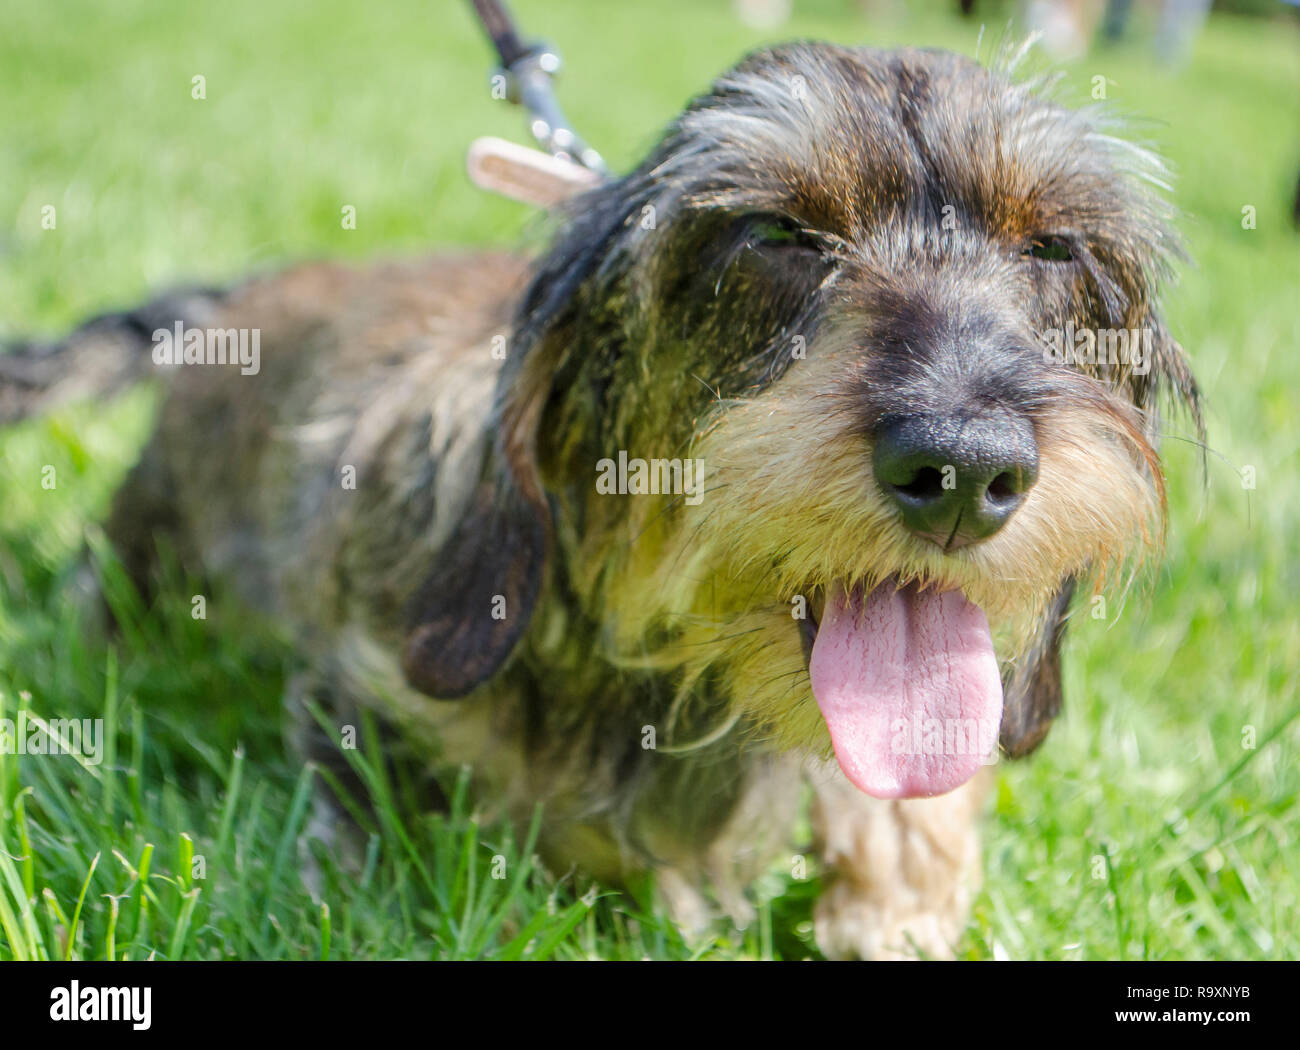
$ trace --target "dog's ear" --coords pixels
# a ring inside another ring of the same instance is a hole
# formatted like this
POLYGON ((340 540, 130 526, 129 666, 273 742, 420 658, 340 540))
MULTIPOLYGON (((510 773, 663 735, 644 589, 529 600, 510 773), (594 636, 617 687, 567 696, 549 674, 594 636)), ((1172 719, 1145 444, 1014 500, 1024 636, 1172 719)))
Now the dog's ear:
POLYGON ((1009 669, 1003 683, 1004 703, 1000 734, 1000 747, 1007 757, 1016 758, 1029 754, 1041 744, 1062 706, 1060 648, 1076 583, 1071 578, 1064 583, 1051 603, 1031 650, 1017 665, 1009 669))
POLYGON ((520 308, 501 380, 501 393, 505 415, 525 419, 532 399, 549 394, 566 365, 593 350, 574 337, 574 325, 583 317, 602 332, 602 351, 610 338, 605 316, 591 316, 594 304, 605 304, 611 297, 611 284, 624 278, 624 268, 614 264, 623 253, 635 252, 643 232, 639 226, 654 192, 654 180, 639 171, 619 179, 611 179, 563 203, 555 214, 564 223, 545 255, 538 262, 520 308))
POLYGON ((1206 435, 1201 394, 1192 371, 1188 354, 1155 313, 1149 313, 1144 320, 1142 332, 1153 332, 1149 356, 1145 361, 1145 375, 1135 376, 1135 403, 1147 413, 1153 427, 1157 425, 1160 394, 1166 395, 1170 404, 1187 412, 1194 427, 1198 439, 1204 447, 1206 435))
POLYGON ((408 632, 401 663, 408 684, 433 698, 449 699, 463 696, 496 674, 504 665, 527 626, 541 588, 549 539, 549 522, 544 505, 527 500, 509 474, 481 480, 451 537, 439 551, 433 568, 415 593, 407 609, 408 632))
POLYGON ((548 253, 539 262, 518 311, 507 358, 499 375, 490 428, 493 442, 485 472, 449 540, 439 549, 434 565, 408 605, 402 667, 409 685, 432 697, 446 699, 464 696, 501 671, 526 629, 543 584, 552 532, 550 508, 538 469, 539 425, 573 348, 569 337, 585 293, 627 218, 616 183, 606 183, 564 206, 568 221, 548 253))

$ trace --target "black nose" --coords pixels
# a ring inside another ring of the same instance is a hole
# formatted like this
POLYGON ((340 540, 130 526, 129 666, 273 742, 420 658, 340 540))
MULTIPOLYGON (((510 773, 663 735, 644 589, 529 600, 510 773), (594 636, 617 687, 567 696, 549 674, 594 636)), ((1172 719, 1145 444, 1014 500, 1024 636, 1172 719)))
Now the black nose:
POLYGON ((1027 418, 1003 409, 972 417, 925 415, 886 418, 877 431, 873 456, 873 472, 883 492, 900 510, 904 524, 914 533, 950 551, 987 538, 999 530, 1021 504, 1037 477, 1038 456, 1032 423, 1027 418))

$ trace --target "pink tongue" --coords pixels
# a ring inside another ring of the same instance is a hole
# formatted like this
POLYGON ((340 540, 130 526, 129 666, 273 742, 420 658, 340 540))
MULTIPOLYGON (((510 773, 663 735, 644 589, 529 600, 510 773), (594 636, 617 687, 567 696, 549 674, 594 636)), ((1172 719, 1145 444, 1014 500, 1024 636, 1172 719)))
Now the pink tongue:
POLYGON ((849 780, 869 795, 885 799, 935 796, 953 790, 970 779, 996 745, 1004 698, 989 628, 982 610, 957 591, 936 592, 886 581, 864 599, 861 586, 848 595, 839 584, 832 588, 812 649, 810 668, 812 690, 829 730, 838 762, 849 780))

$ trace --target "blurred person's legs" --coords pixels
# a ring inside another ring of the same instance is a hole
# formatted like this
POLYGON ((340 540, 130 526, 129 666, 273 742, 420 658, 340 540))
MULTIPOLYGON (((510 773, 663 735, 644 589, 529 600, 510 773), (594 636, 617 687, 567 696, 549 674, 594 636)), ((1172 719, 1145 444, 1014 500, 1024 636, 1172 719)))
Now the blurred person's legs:
POLYGON ((1208 15, 1213 0, 1163 0, 1155 44, 1157 53, 1163 61, 1175 65, 1181 65, 1190 57, 1191 49, 1208 15))
POLYGON ((1029 31, 1040 34, 1042 45, 1049 54, 1058 59, 1077 58, 1085 54, 1102 15, 1103 0, 1030 0, 1024 7, 1023 20, 1029 31))
POLYGON ((1113 42, 1121 40, 1127 32, 1134 4, 1132 0, 1108 0, 1102 24, 1101 34, 1104 39, 1113 42))

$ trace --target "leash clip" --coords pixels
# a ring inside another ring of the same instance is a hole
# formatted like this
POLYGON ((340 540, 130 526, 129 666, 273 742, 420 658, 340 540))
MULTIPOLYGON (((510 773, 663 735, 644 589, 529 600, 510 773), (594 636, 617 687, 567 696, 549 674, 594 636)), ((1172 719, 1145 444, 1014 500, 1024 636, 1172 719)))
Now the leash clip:
POLYGON ((567 121, 555 97, 552 79, 562 65, 558 53, 551 45, 540 43, 524 44, 512 18, 501 0, 471 0, 473 8, 502 62, 495 74, 506 79, 506 99, 524 107, 529 114, 530 131, 542 149, 553 158, 575 164, 603 178, 608 175, 608 169, 599 154, 584 142, 567 121))
POLYGON ((602 157, 576 133, 563 114, 554 93, 553 78, 562 66, 557 50, 547 44, 537 43, 527 49, 508 67, 499 67, 498 74, 506 77, 508 100, 523 107, 529 114, 529 130, 540 147, 552 156, 577 164, 601 176, 609 174, 602 157))

